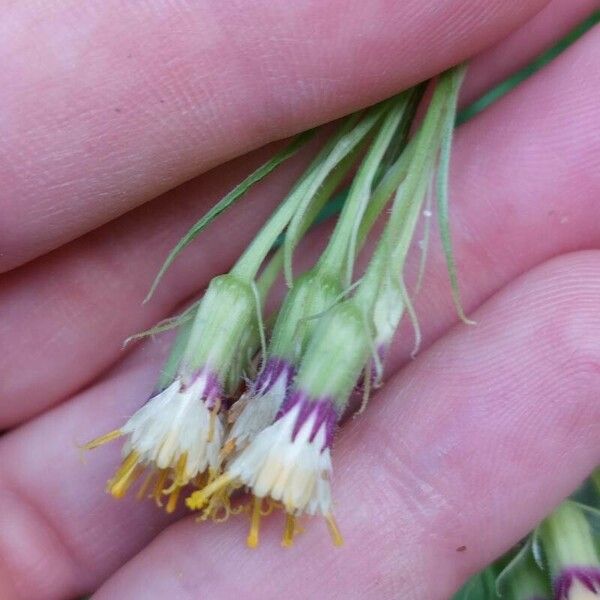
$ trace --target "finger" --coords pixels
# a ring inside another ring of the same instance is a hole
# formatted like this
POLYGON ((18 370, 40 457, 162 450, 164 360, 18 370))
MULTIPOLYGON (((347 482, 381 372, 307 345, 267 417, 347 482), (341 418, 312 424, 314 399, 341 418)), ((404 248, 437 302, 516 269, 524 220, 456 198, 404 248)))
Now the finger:
MULTIPOLYGON (((430 505, 419 507, 433 484, 430 502, 441 502, 443 491, 430 480, 439 476, 442 483, 466 481, 464 473, 456 471, 462 463, 455 453, 448 457, 452 476, 433 462, 426 474, 416 472, 407 457, 417 458, 424 466, 456 436, 454 451, 463 449, 466 457, 477 455, 514 468, 514 456, 504 461, 484 447, 471 454, 471 444, 501 442, 505 427, 522 427, 526 437, 539 431, 542 440, 556 440, 556 451, 579 451, 588 446, 572 430, 549 436, 537 412, 529 415, 527 406, 549 411, 544 418, 555 419, 557 410, 566 410, 560 423, 570 423, 571 416, 584 414, 591 424, 595 416, 581 407, 589 393, 573 382, 574 365, 594 366, 592 358, 578 360, 587 350, 598 326, 595 303, 600 276, 598 253, 591 258, 562 261, 558 275, 547 267, 536 280, 545 284, 526 293, 518 285, 504 294, 509 306, 477 314, 478 327, 458 329, 461 347, 446 351, 441 344, 414 363, 400 380, 393 380, 372 403, 371 410, 350 426, 335 449, 338 511, 350 547, 361 548, 360 535, 377 535, 381 521, 354 524, 355 517, 374 518, 371 510, 389 510, 390 504, 406 508, 408 517, 387 519, 398 526, 404 545, 409 545, 414 535, 405 529, 417 510, 432 516, 430 505), (400 460, 408 460, 403 477, 397 484, 405 498, 392 498, 379 471, 391 459, 396 451, 392 445, 387 456, 367 436, 391 439, 390 428, 402 423, 394 437, 400 460), (509 375, 513 359, 533 381, 521 384, 519 377, 509 375), (531 331, 551 331, 559 335, 563 331, 566 342, 557 345, 555 338, 531 335, 531 331), (475 423, 461 423, 462 415, 486 419, 475 423), (568 323, 560 330, 557 315, 568 316, 568 323), (541 368, 536 361, 548 355, 552 360, 541 368), (565 444, 561 434, 578 440, 578 444, 565 444), (405 406, 392 399, 399 388, 405 406), (514 415, 530 417, 537 429, 514 415), (546 350, 541 355, 533 345, 539 341, 546 350), (516 351, 509 345, 514 328, 516 351), (495 437, 485 436, 494 422, 495 437), (356 490, 353 480, 368 488, 356 490), (356 501, 351 507, 343 503, 345 499, 356 501), (500 375, 489 373, 495 364, 500 375), (356 454, 357 445, 365 454, 356 454), (480 425, 480 435, 472 430, 480 425), (581 340, 581 333, 592 336, 581 340)), ((151 390, 165 344, 152 343, 138 350, 102 383, 0 440, 0 579, 5 587, 3 598, 70 598, 96 587, 111 573, 155 536, 168 520, 152 506, 135 504, 131 497, 117 503, 101 491, 117 463, 118 447, 106 447, 83 460, 75 445, 119 425, 151 390)), ((240 562, 240 575, 246 578, 252 558, 235 550, 240 541, 213 537, 225 535, 241 538, 245 523, 236 520, 227 531, 193 528, 194 534, 231 555, 233 563, 240 562)), ((209 564, 215 554, 196 547, 197 541, 182 540, 180 550, 209 564)), ((487 484, 505 490, 513 488, 495 465, 487 484)), ((309 530, 306 546, 321 547, 324 533, 316 522, 309 530)), ((456 548, 466 544, 477 555, 477 547, 463 531, 456 531, 456 548)), ((567 474, 574 482, 587 463, 579 456, 567 474)), ((520 461, 542 473, 551 472, 541 466, 532 447, 529 461, 520 461)), ((477 496, 483 505, 490 504, 490 491, 481 488, 477 496)), ((325 564, 336 574, 336 553, 325 564)), ((511 433, 511 443, 520 436, 517 429, 511 433)), ((182 562, 176 573, 185 573, 186 565, 182 562)), ((389 524, 380 535, 391 535, 389 524)), ((221 581, 221 572, 217 569, 215 581, 221 581)), ((153 583, 147 589, 163 589, 153 583)), ((563 493, 559 484, 554 492, 563 493)), ((565 465, 570 457, 562 456, 565 465)))
MULTIPOLYGON (((14 446, 10 460, 3 458, 7 455, 2 454, 1 464, 8 464, 23 465, 23 460, 29 456, 31 461, 35 456, 37 464, 46 471, 48 466, 45 462, 37 460, 38 455, 48 455, 48 447, 42 452, 32 452, 32 444, 39 440, 59 442, 60 450, 57 454, 64 455, 63 445, 68 438, 64 433, 57 430, 57 426, 68 412, 61 412, 73 410, 77 403, 68 403, 63 407, 10 436, 5 440, 13 440, 14 446), (45 424, 43 429, 35 430, 39 423, 45 424), (56 433, 58 437, 54 439, 50 433, 56 433)), ((63 490, 65 495, 59 496, 60 502, 58 506, 52 506, 50 512, 52 523, 68 521, 77 532, 85 532, 87 528, 85 521, 81 521, 82 517, 77 516, 77 507, 79 503, 79 489, 87 489, 93 485, 101 486, 100 480, 104 480, 108 476, 110 469, 106 465, 106 470, 100 474, 94 474, 92 483, 73 477, 73 485, 70 490, 63 490)), ((69 424, 70 430, 80 432, 83 439, 95 435, 103 430, 107 430, 121 422, 124 415, 129 413, 131 409, 127 404, 123 403, 122 412, 120 407, 113 415, 105 415, 106 422, 96 413, 90 414, 93 406, 102 406, 102 401, 121 402, 123 397, 112 398, 103 392, 85 407, 79 417, 80 421, 74 418, 69 424), (88 431, 84 425, 85 419, 89 419, 88 423, 93 421, 94 431, 88 431)), ((585 62, 586 52, 594 52, 594 46, 590 42, 589 36, 582 44, 572 50, 564 59, 562 70, 553 74, 560 77, 560 81, 564 81, 565 74, 571 71, 571 61, 581 64, 585 62)), ((118 542, 112 541, 115 545, 109 554, 121 559, 122 555, 117 550, 123 542, 141 545, 147 532, 138 530, 134 527, 129 527, 125 540, 122 535, 117 536, 118 542)), ((526 104, 530 102, 535 103, 535 95, 537 88, 544 94, 544 98, 552 99, 553 95, 543 86, 532 85, 531 87, 523 87, 515 96, 522 93, 521 100, 526 104)), ((582 107, 590 105, 594 96, 589 89, 591 95, 583 94, 580 99, 582 107)), ((114 568, 114 563, 110 563, 108 568, 106 562, 100 560, 93 563, 98 570, 114 568)), ((109 523, 104 523, 102 519, 97 518, 94 522, 103 530, 110 531, 109 523)), ((583 112, 573 104, 570 109, 585 122, 586 118, 583 112)), ((145 384, 149 390, 152 383, 152 374, 148 373, 145 377, 145 384)), ((131 399, 137 394, 137 398, 144 396, 140 388, 132 390, 131 399)), ((93 544, 88 548, 91 554, 100 554, 100 548, 96 548, 93 544)), ((56 474, 48 473, 54 481, 62 481, 63 477, 56 474)), ((122 532, 124 524, 117 519, 116 528, 122 532)), ((534 139, 537 132, 524 130, 534 139)), ((35 560, 36 552, 32 550, 27 554, 35 560)), ((503 146, 504 152, 510 156, 510 147, 503 146)), ((484 116, 479 119, 479 124, 485 124, 486 117, 484 116)), ((31 466, 27 465, 23 472, 29 474, 31 466)), ((44 481, 32 476, 28 481, 44 481)), ((55 459, 54 464, 58 465, 65 464, 55 459)), ((529 235, 529 241, 536 240, 535 236, 529 235)), ((124 388, 123 395, 127 397, 128 393, 124 388)), ((578 171, 576 179, 582 179, 578 171)), ((538 83, 544 80, 537 78, 538 83)), ((88 510, 86 503, 84 512, 88 510)), ((500 105, 494 110, 499 110, 500 105)), ((474 269, 473 276, 477 273, 474 269)), ((39 531, 42 527, 36 527, 39 531)), ((589 155, 583 153, 584 157, 589 155)), ((557 66, 561 65, 560 61, 557 66)))
MULTIPOLYGON (((213 275, 225 268, 242 249, 294 174, 283 170, 270 184, 255 192, 220 224, 210 228, 176 265, 161 287, 158 298, 142 309, 139 305, 168 247, 182 234, 194 213, 194 197, 201 189, 210 201, 231 184, 218 169, 193 187, 162 202, 158 201, 44 259, 4 276, 0 290, 0 380, 3 386, 0 396, 0 426, 12 425, 75 392, 118 358, 123 338, 146 328, 203 285, 213 275), (35 365, 35 372, 22 369, 22 365, 35 365), (22 335, 24 331, 36 332, 35 338, 22 335)), ((470 285, 463 290, 465 305, 469 310, 515 276, 551 255, 596 244, 600 235, 597 203, 599 142, 596 98, 600 89, 600 74, 596 65, 600 35, 594 30, 562 57, 457 133, 451 187, 454 243, 460 274, 470 273, 470 285)), ((424 336, 427 344, 456 320, 447 288, 446 268, 438 248, 430 255, 424 289, 416 298, 419 315, 428 315, 424 336)), ((390 360, 403 360, 412 348, 406 342, 390 360)), ((234 179, 240 175, 235 169, 228 175, 234 179)))
POLYGON ((254 153, 252 157, 234 161, 226 165, 226 180, 222 170, 210 173, 171 192, 168 198, 159 199, 72 243, 21 268, 0 276, 0 345, 4 351, 0 357, 0 429, 13 425, 75 392, 124 355, 123 341, 129 336, 148 328, 170 313, 191 295, 200 291, 212 276, 226 271, 285 193, 306 162, 305 156, 273 175, 266 186, 259 186, 250 192, 240 210, 234 210, 204 232, 194 247, 192 257, 183 257, 174 264, 164 282, 147 305, 142 302, 164 257, 189 226, 191 215, 198 215, 197 198, 200 193, 208 205, 273 151, 268 148, 254 153))
POLYGON ((200 529, 190 518, 167 529, 96 594, 97 599, 120 597, 164 597, 182 590, 200 589, 208 598, 230 598, 245 590, 260 590, 261 597, 317 597, 447 599, 467 576, 509 548, 580 482, 600 460, 597 438, 600 433, 600 409, 597 402, 600 320, 596 306, 600 287, 600 252, 564 256, 525 276, 483 306, 476 314, 477 328, 458 327, 382 390, 368 412, 342 432, 335 454, 336 515, 345 532, 346 546, 339 550, 331 548, 322 525, 311 521, 292 552, 281 551, 275 531, 264 532, 261 549, 254 553, 243 547, 242 523, 200 529), (570 468, 557 471, 558 462, 570 468))
POLYGON ((104 380, 69 402, 13 432, 0 437, 0 596, 4 600, 60 600, 79 597, 93 589, 179 515, 166 515, 149 501, 139 502, 129 496, 119 503, 103 492, 107 479, 112 475, 119 460, 119 444, 110 445, 92 454, 83 454, 81 446, 102 431, 112 430, 139 407, 141 398, 149 397, 166 351, 167 340, 161 339, 138 349, 104 380))
POLYGON ((462 94, 463 101, 471 102, 519 69, 526 66, 541 53, 551 48, 556 42, 571 31, 588 16, 598 9, 598 0, 553 0, 524 25, 494 46, 482 52, 470 66, 468 79, 462 94))
POLYGON ((398 3, 329 2, 325 11, 320 3, 306 1, 294 4, 259 1, 252 3, 163 3, 152 1, 132 9, 115 0, 90 5, 72 1, 56 3, 18 2, 2 9, 0 100, 0 169, 2 173, 0 269, 6 270, 48 251, 115 217, 203 171, 241 153, 373 103, 462 60, 501 38, 541 8, 547 0, 460 0, 424 6, 419 2, 398 3))

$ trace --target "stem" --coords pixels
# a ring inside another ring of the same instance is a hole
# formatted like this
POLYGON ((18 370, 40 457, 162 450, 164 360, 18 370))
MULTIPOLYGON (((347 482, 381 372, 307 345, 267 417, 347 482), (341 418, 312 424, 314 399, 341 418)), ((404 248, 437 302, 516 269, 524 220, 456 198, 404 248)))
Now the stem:
MULTIPOLYGON (((452 90, 449 74, 443 74, 439 80, 422 124, 412 143, 412 147, 407 149, 410 159, 405 178, 402 184, 398 189, 390 217, 355 296, 355 300, 367 315, 372 311, 386 270, 393 269, 398 263, 394 261, 405 256, 414 228, 406 227, 407 209, 412 205, 413 209, 409 214, 417 216, 429 181, 429 175, 438 151, 440 125, 447 105, 448 97, 452 90)), ((402 171, 398 168, 396 176, 402 171)))
POLYGON ((437 208, 441 241, 446 261, 451 287, 451 293, 456 310, 461 320, 469 325, 475 323, 466 317, 462 305, 455 262, 452 247, 448 213, 449 197, 448 193, 449 183, 449 165, 456 117, 458 98, 458 93, 466 72, 466 66, 463 65, 452 70, 450 81, 449 104, 442 128, 442 134, 440 155, 437 178, 437 208))
POLYGON ((384 102, 370 109, 365 117, 355 128, 341 136, 328 156, 317 169, 310 186, 305 192, 305 196, 296 209, 284 246, 284 270, 287 283, 291 287, 293 279, 292 264, 292 255, 299 238, 298 231, 306 213, 315 195, 332 170, 354 151, 376 124, 389 107, 389 102, 384 102))
POLYGON ((264 259, 293 216, 294 212, 308 190, 317 170, 340 138, 355 121, 357 117, 353 115, 348 118, 338 133, 329 140, 315 158, 257 235, 248 246, 231 271, 238 277, 249 282, 253 280, 264 259))
POLYGON ((401 121, 411 95, 403 94, 396 99, 380 128, 372 144, 353 181, 347 198, 329 243, 318 262, 320 269, 331 276, 337 276, 343 268, 344 263, 348 261, 346 276, 346 285, 350 285, 352 277, 352 268, 356 251, 358 229, 371 195, 373 182, 378 172, 379 166, 386 152, 401 121))
POLYGON ((247 177, 215 205, 198 221, 193 225, 170 252, 154 280, 144 302, 145 303, 151 298, 165 273, 177 257, 209 224, 246 194, 246 192, 263 179, 280 165, 296 154, 316 133, 316 128, 299 134, 285 147, 247 177))

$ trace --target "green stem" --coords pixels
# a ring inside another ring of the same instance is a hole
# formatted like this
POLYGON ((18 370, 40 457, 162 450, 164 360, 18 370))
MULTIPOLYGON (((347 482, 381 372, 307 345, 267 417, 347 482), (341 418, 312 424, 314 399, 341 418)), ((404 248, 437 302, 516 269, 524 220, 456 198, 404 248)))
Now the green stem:
POLYGON ((293 252, 299 240, 299 230, 304 220, 304 216, 318 190, 334 168, 342 162, 347 156, 352 154, 389 108, 389 100, 370 109, 363 120, 354 128, 339 139, 329 155, 319 166, 309 188, 305 191, 303 199, 298 205, 285 241, 284 246, 284 270, 287 283, 291 287, 293 279, 292 260, 293 252))
POLYGON ((457 271, 453 253, 449 222, 449 167, 456 117, 459 90, 466 73, 466 66, 462 65, 451 70, 449 97, 450 101, 442 127, 441 146, 437 178, 437 208, 441 241, 446 261, 451 287, 451 293, 456 310, 461 320, 469 325, 475 323, 468 319, 463 310, 458 282, 457 271))
POLYGON ((356 243, 357 231, 370 198, 373 182, 378 172, 379 166, 401 121, 410 98, 410 94, 404 94, 395 99, 353 181, 347 198, 329 243, 319 260, 318 267, 325 273, 331 276, 338 276, 347 260, 346 285, 350 285, 352 277, 352 268, 356 251, 356 243))
POLYGON ((429 178, 439 147, 439 132, 444 113, 447 107, 449 95, 452 91, 450 76, 446 73, 440 76, 424 119, 409 151, 410 161, 404 180, 398 189, 390 217, 372 258, 355 295, 355 300, 361 307, 365 314, 369 314, 373 310, 386 269, 399 269, 402 265, 394 261, 406 251, 407 232, 413 233, 406 225, 407 208, 412 205, 417 214, 429 182, 429 178))
POLYGON ((180 253, 212 222, 241 198, 257 183, 263 179, 280 165, 296 154, 316 133, 316 128, 297 135, 289 144, 247 177, 208 211, 202 218, 193 225, 170 252, 155 278, 145 299, 144 304, 151 298, 165 273, 180 253))
POLYGON ((264 259, 293 216, 294 212, 308 190, 318 168, 320 164, 330 152, 339 138, 347 130, 349 123, 356 117, 349 117, 339 132, 329 140, 272 215, 263 227, 248 246, 231 270, 236 276, 249 282, 253 280, 264 259))

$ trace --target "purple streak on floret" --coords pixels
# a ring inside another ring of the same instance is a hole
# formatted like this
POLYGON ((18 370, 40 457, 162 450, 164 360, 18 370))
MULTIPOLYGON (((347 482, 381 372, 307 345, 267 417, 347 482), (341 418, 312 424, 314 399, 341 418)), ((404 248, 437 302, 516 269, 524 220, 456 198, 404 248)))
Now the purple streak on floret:
POLYGON ((252 386, 252 396, 257 396, 264 395, 270 388, 276 384, 281 377, 286 377, 285 386, 287 390, 296 374, 296 368, 288 361, 277 357, 273 357, 268 359, 264 367, 259 374, 252 386))
MULTIPOLYGON (((223 389, 218 377, 215 373, 205 368, 197 373, 194 378, 194 381, 202 377, 205 381, 202 391, 200 392, 199 399, 203 401, 209 409, 214 408, 218 401, 222 402, 224 398, 223 389)), ((183 390, 192 385, 191 381, 188 383, 184 382, 181 389, 183 390)))
POLYGON ((214 408, 218 401, 222 400, 224 396, 223 389, 217 376, 211 372, 205 372, 206 381, 202 397, 205 403, 209 409, 214 408))
POLYGON ((316 413, 316 417, 311 432, 310 441, 313 441, 321 427, 325 426, 325 441, 321 451, 331 446, 336 423, 338 419, 338 415, 333 402, 331 398, 325 398, 313 399, 302 391, 296 390, 286 398, 282 406, 278 412, 276 419, 279 419, 289 412, 297 405, 300 406, 292 434, 292 440, 294 440, 304 423, 316 413))
POLYGON ((570 589, 575 580, 579 580, 589 591, 596 593, 600 593, 600 569, 596 567, 573 567, 563 570, 561 574, 556 578, 554 584, 556 600, 568 600, 570 589))
POLYGON ((338 414, 334 407, 333 402, 329 401, 319 401, 317 408, 317 416, 311 434, 311 442, 317 434, 322 425, 325 427, 326 436, 322 451, 327 447, 331 447, 335 428, 338 418, 338 414))

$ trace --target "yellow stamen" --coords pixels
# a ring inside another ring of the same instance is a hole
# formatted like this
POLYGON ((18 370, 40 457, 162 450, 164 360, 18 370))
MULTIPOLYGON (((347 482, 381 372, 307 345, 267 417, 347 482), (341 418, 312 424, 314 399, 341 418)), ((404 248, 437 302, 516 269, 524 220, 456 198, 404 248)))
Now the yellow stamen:
POLYGON ((251 518, 251 524, 249 533, 247 539, 247 546, 250 548, 255 548, 258 546, 259 538, 259 534, 261 515, 262 506, 263 500, 262 498, 255 497, 253 503, 253 508, 251 518))
POLYGON ((137 469, 139 457, 139 455, 136 451, 132 451, 122 462, 114 477, 107 482, 107 491, 116 498, 122 498, 140 473, 137 469))
POLYGON ((157 506, 162 508, 162 493, 165 486, 168 475, 168 469, 161 469, 158 473, 158 477, 155 484, 153 491, 151 495, 154 499, 157 506))
POLYGON ((214 500, 214 508, 211 508, 211 514, 213 522, 220 523, 227 521, 231 514, 236 514, 236 509, 232 509, 231 504, 231 494, 234 489, 230 486, 226 486, 216 493, 211 502, 214 500))
POLYGON ((228 473, 224 473, 202 489, 194 492, 186 499, 186 503, 187 507, 193 510, 199 510, 205 505, 214 494, 229 484, 233 482, 234 477, 228 473))
POLYGON ((222 501, 220 499, 215 502, 214 506, 209 506, 206 510, 206 518, 210 517, 214 523, 221 523, 226 522, 229 518, 231 512, 229 504, 229 499, 227 498, 222 501))
POLYGON ((336 522, 332 514, 330 514, 325 516, 326 521, 333 544, 338 547, 344 544, 343 538, 336 522))
POLYGON ((151 470, 147 475, 137 493, 136 498, 141 501, 145 496, 156 474, 154 470, 151 470))
POLYGON ((225 522, 229 517, 232 512, 230 498, 231 491, 229 486, 225 486, 212 495, 202 511, 202 514, 196 519, 198 522, 206 520, 210 518, 213 522, 218 523, 225 522))
POLYGON ((185 452, 180 455, 176 465, 172 484, 168 488, 163 491, 163 494, 168 495, 173 493, 177 489, 175 488, 181 487, 187 484, 187 481, 185 477, 185 472, 187 461, 187 452, 185 452))
POLYGON ((283 536, 282 539, 282 546, 288 548, 292 546, 293 542, 296 532, 296 517, 292 514, 286 512, 286 516, 283 536))
POLYGON ((174 512, 176 508, 179 496, 182 488, 177 486, 170 494, 166 507, 166 512, 170 514, 174 512))
POLYGON ((89 450, 96 448, 116 439, 117 439, 123 435, 123 433, 121 430, 117 429, 103 435, 99 437, 94 439, 83 446, 84 449, 89 450))
POLYGON ((215 431, 216 423, 216 419, 218 414, 221 407, 221 400, 217 399, 213 408, 211 409, 209 425, 208 440, 209 443, 213 441, 215 431))

